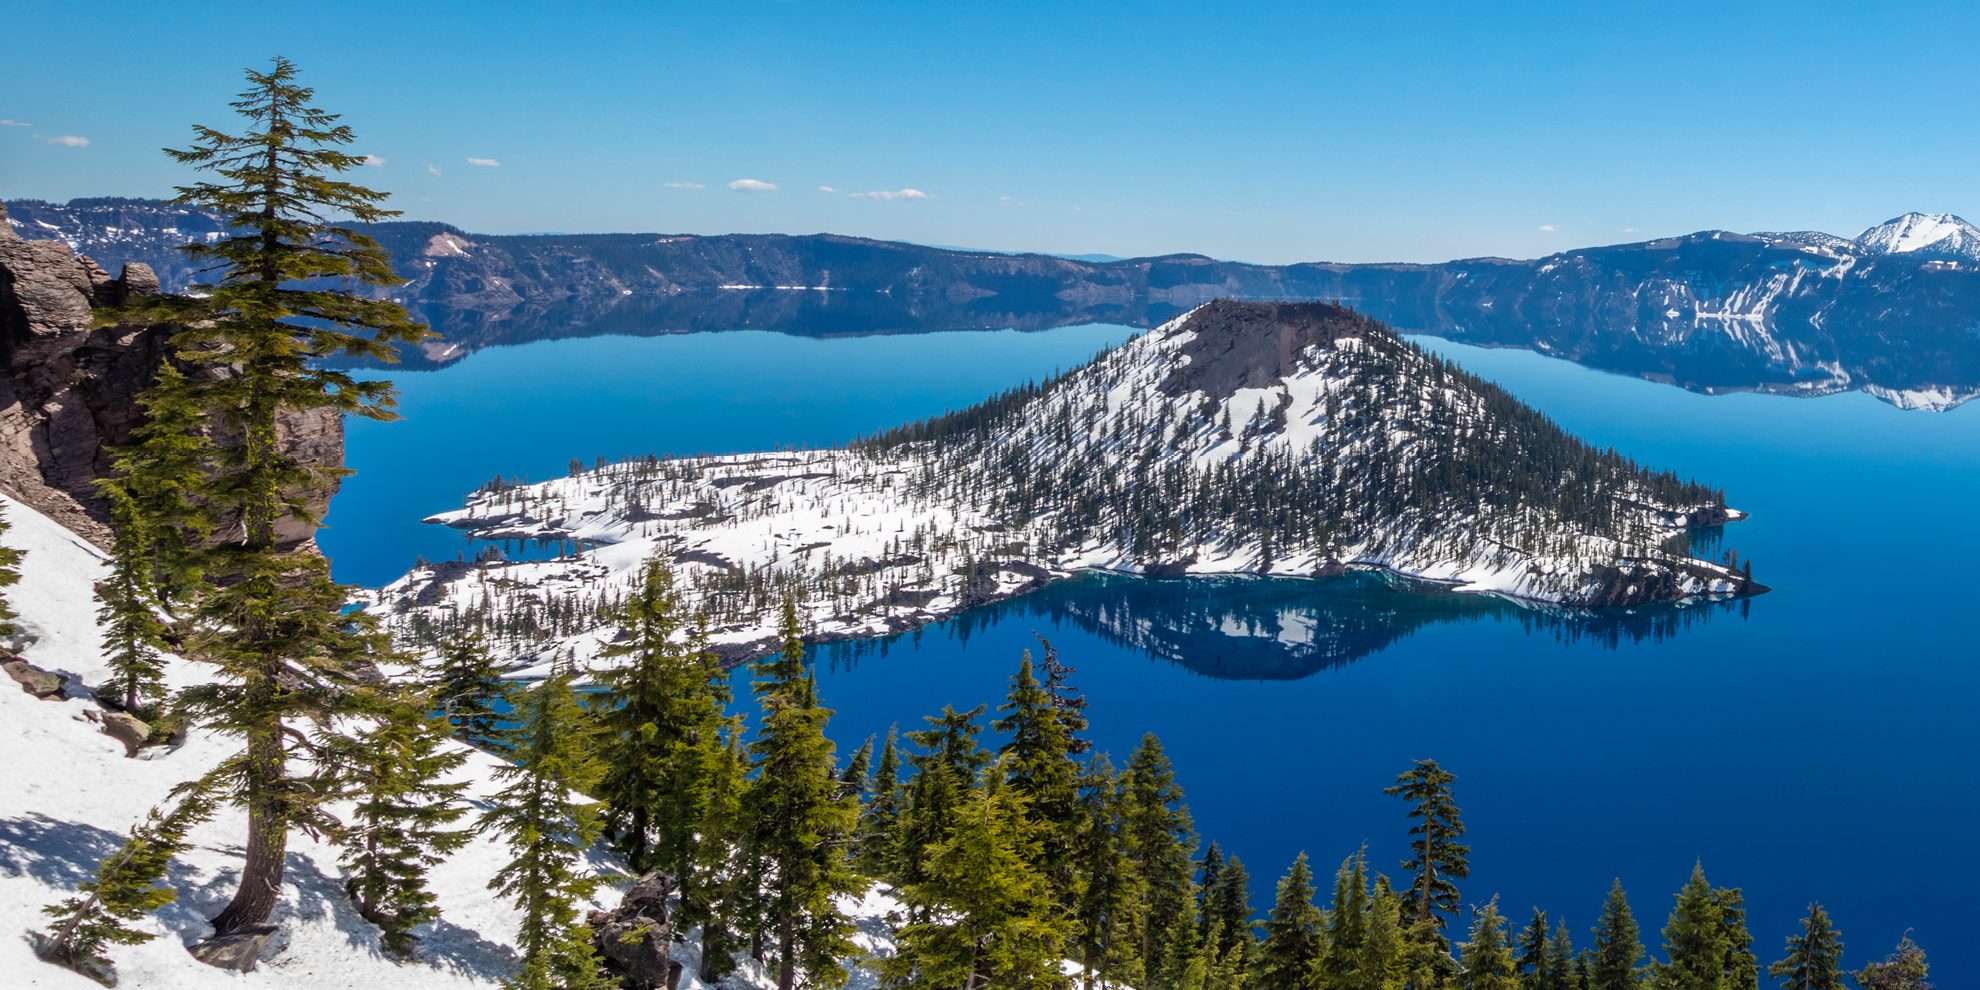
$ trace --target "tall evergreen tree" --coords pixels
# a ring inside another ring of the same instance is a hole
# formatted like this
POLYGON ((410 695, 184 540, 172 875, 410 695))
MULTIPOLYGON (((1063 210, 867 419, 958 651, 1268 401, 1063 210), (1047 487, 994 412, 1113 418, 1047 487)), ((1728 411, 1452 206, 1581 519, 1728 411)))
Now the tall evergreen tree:
POLYGON ((1147 913, 1142 956, 1150 990, 1167 990, 1184 961, 1194 955, 1196 893, 1193 878, 1196 841, 1193 825, 1171 765, 1157 738, 1151 733, 1144 736, 1121 776, 1120 837, 1130 867, 1146 893, 1147 913))
MULTIPOLYGON (((1218 949, 1223 952, 1252 942, 1252 912, 1248 871, 1240 857, 1232 855, 1225 860, 1214 881, 1204 889, 1202 913, 1206 922, 1206 933, 1214 928, 1221 933, 1218 949)), ((1238 953, 1240 964, 1244 961, 1244 953, 1238 953)))
POLYGON ((1463 945, 1457 987, 1461 990, 1512 990, 1520 986, 1515 961, 1506 937, 1506 926, 1495 899, 1475 910, 1469 941, 1463 945))
POLYGON ((549 679, 524 694, 516 714, 520 720, 506 744, 513 763, 495 769, 496 780, 507 785, 495 795, 477 827, 504 840, 513 858, 496 872, 488 887, 513 899, 523 916, 516 943, 521 955, 520 968, 505 984, 515 990, 601 990, 616 983, 603 978, 588 928, 581 923, 577 904, 591 895, 602 881, 585 868, 584 856, 602 832, 600 808, 581 793, 596 787, 603 770, 595 743, 587 737, 589 720, 571 686, 573 676, 566 662, 559 662, 549 679))
POLYGON ((1578 958, 1566 922, 1562 920, 1556 923, 1547 945, 1545 977, 1540 985, 1540 990, 1589 990, 1582 986, 1577 966, 1578 958))
POLYGON ((1061 967, 1069 925, 1044 874, 1034 866, 1042 856, 1036 834, 1042 828, 1026 814, 1024 795, 996 777, 1012 771, 1000 765, 982 787, 973 789, 948 835, 928 853, 929 878, 904 889, 905 898, 923 919, 899 929, 897 954, 881 964, 888 987, 935 990, 1009 988, 1016 990, 1052 990, 1068 984, 1061 967))
POLYGON ((730 693, 719 661, 688 632, 671 573, 662 557, 655 555, 644 562, 640 582, 619 608, 620 636, 601 653, 608 665, 593 678, 612 700, 600 709, 598 723, 612 754, 601 780, 597 796, 605 803, 606 833, 636 873, 662 869, 679 882, 691 873, 706 794, 702 743, 719 735, 730 693))
POLYGON ((1403 990, 1408 984, 1409 968, 1406 957, 1407 951, 1405 932, 1401 922, 1403 910, 1401 898, 1391 888, 1386 879, 1377 877, 1369 903, 1368 930, 1358 970, 1359 990, 1403 990))
POLYGON ((141 517, 138 504, 120 484, 103 484, 99 486, 110 502, 113 536, 109 575, 93 586, 99 602, 98 620, 103 633, 105 660, 121 706, 127 711, 149 714, 150 705, 164 695, 162 646, 164 642, 164 624, 158 614, 154 584, 155 568, 147 527, 141 517))
POLYGON ((1083 883, 1076 911, 1076 956, 1081 965, 1083 990, 1092 990, 1102 974, 1114 985, 1140 987, 1146 983, 1141 954, 1147 909, 1140 878, 1130 868, 1129 857, 1120 838, 1119 812, 1121 788, 1119 775, 1103 753, 1090 761, 1081 780, 1081 806, 1085 819, 1075 856, 1083 883))
POLYGON ((132 503, 137 542, 143 545, 152 562, 152 588, 159 604, 175 610, 197 599, 204 565, 199 552, 215 528, 210 507, 200 496, 211 469, 213 443, 205 424, 206 417, 187 379, 174 363, 161 363, 147 389, 137 399, 143 416, 133 432, 131 445, 113 451, 111 477, 98 484, 113 486, 132 503))
POLYGON ((1746 912, 1742 892, 1736 888, 1719 888, 1713 893, 1720 904, 1723 954, 1727 990, 1760 990, 1760 970, 1758 960, 1753 950, 1753 939, 1746 925, 1746 912))
POLYGON ((1550 930, 1545 912, 1536 907, 1528 924, 1522 931, 1517 942, 1520 983, 1523 990, 1543 990, 1549 982, 1550 944, 1550 930))
POLYGON ((200 779, 175 788, 168 800, 173 803, 169 811, 154 806, 115 852, 101 862, 92 878, 81 883, 75 895, 42 911, 52 919, 50 930, 35 937, 36 950, 42 957, 110 984, 104 977, 112 971, 102 952, 111 944, 140 944, 156 937, 130 924, 177 899, 175 890, 164 882, 171 858, 184 849, 188 830, 211 817, 217 804, 214 795, 229 768, 225 763, 200 779))
POLYGON ((1842 958, 1843 945, 1839 934, 1833 927, 1824 909, 1818 904, 1813 904, 1801 924, 1801 931, 1787 938, 1787 956, 1769 966, 1769 975, 1779 981, 1783 990, 1842 990, 1844 973, 1842 958))
POLYGON ((907 801, 896 834, 896 881, 905 884, 925 880, 925 851, 947 836, 957 810, 979 773, 992 758, 976 741, 982 727, 975 721, 983 712, 982 706, 961 713, 946 705, 940 715, 924 717, 929 727, 906 733, 915 750, 908 758, 914 772, 908 787, 907 801))
POLYGON ((1314 889, 1307 858, 1302 852, 1277 887, 1275 903, 1263 926, 1264 937, 1251 971, 1256 985, 1274 990, 1319 990, 1323 985, 1319 966, 1324 950, 1323 917, 1313 902, 1314 889))
POLYGON ((477 745, 491 745, 502 739, 505 723, 517 705, 515 685, 503 677, 480 635, 465 632, 441 646, 439 662, 432 675, 431 686, 436 703, 450 725, 461 739, 477 745))
POLYGON ((1621 882, 1618 877, 1612 885, 1593 934, 1594 942, 1593 953, 1589 969, 1590 990, 1638 990, 1643 981, 1642 960, 1646 952, 1640 938, 1640 930, 1629 905, 1621 882))
POLYGON ((842 791, 854 797, 859 803, 863 811, 872 783, 873 738, 869 736, 848 760, 839 777, 842 791))
POLYGON ((1357 990, 1375 980, 1362 972, 1369 933, 1369 894, 1365 850, 1358 851, 1342 862, 1336 873, 1332 904, 1328 913, 1326 948, 1321 961, 1322 986, 1330 990, 1357 990))
POLYGON ((864 884, 851 870, 847 847, 857 821, 858 809, 836 786, 833 748, 824 731, 831 712, 818 704, 816 686, 807 667, 794 603, 787 600, 783 607, 781 652, 756 665, 753 687, 762 710, 757 734, 749 749, 756 771, 746 796, 747 815, 754 825, 749 850, 763 862, 765 919, 776 942, 774 954, 779 990, 793 990, 802 974, 808 986, 836 987, 849 976, 839 960, 855 953, 851 925, 835 903, 838 896, 859 893, 864 884))
POLYGON ((743 728, 740 716, 727 719, 720 735, 706 736, 696 748, 703 762, 702 776, 706 790, 701 800, 699 816, 703 831, 689 872, 678 880, 682 893, 675 915, 679 930, 701 929, 700 979, 712 985, 733 968, 732 953, 751 909, 755 876, 745 855, 749 830, 743 811, 749 760, 742 743, 743 728))
POLYGON ((1883 962, 1871 962, 1853 975, 1862 990, 1932 990, 1933 985, 1929 979, 1929 967, 1925 954, 1907 931, 1896 948, 1883 962))
POLYGON ((1076 756, 1087 752, 1092 744, 1084 737, 1089 725, 1085 711, 1087 699, 1070 684, 1070 675, 1077 670, 1062 661, 1055 647, 1042 636, 1038 637, 1043 657, 1041 665, 1043 687, 1054 709, 1059 715, 1071 753, 1076 756))
POLYGON ((1727 948, 1723 901, 1707 882, 1701 863, 1695 863, 1692 873, 1679 893, 1663 932, 1665 960, 1652 965, 1652 975, 1657 990, 1727 990, 1726 962, 1727 948))
POLYGON ((1080 879, 1073 863, 1082 818, 1078 801, 1079 768, 1072 758, 1065 724, 1050 695, 1034 677, 1031 654, 1024 652, 1017 673, 1012 677, 1007 702, 998 709, 1004 716, 993 723, 993 728, 1007 736, 1000 762, 1010 787, 1017 792, 1037 830, 1035 847, 1038 858, 1032 865, 1046 881, 1056 904, 1066 911, 1077 899, 1080 879))
POLYGON ((248 755, 230 793, 249 813, 246 857, 237 894, 212 922, 218 935, 265 921, 276 905, 291 827, 329 825, 319 806, 334 789, 297 773, 292 757, 320 765, 320 754, 297 722, 325 727, 362 708, 354 663, 368 648, 341 613, 345 597, 314 548, 278 537, 285 520, 317 525, 298 493, 326 483, 342 469, 310 466, 282 447, 278 434, 283 417, 310 412, 391 418, 390 382, 363 380, 322 360, 337 357, 390 361, 395 344, 427 335, 398 304, 357 290, 398 284, 386 253, 369 237, 324 218, 341 216, 361 225, 390 218, 382 194, 335 177, 362 165, 363 159, 339 149, 354 140, 351 129, 314 105, 293 64, 278 57, 267 71, 248 71, 249 86, 232 105, 249 123, 242 135, 196 126, 194 146, 168 154, 217 178, 180 187, 176 203, 220 213, 225 235, 184 249, 218 276, 192 295, 149 297, 145 309, 182 327, 172 339, 174 361, 200 372, 185 376, 182 398, 207 419, 206 476, 196 493, 221 525, 199 551, 201 572, 227 578, 203 591, 188 652, 215 665, 217 680, 185 695, 185 711, 203 725, 244 739, 248 755))
POLYGON ((439 918, 437 899, 427 886, 428 871, 470 841, 471 830, 453 827, 469 811, 464 799, 467 780, 442 780, 466 763, 468 752, 452 741, 446 722, 428 715, 431 698, 418 694, 405 703, 406 710, 378 720, 372 728, 351 740, 349 762, 353 811, 345 823, 342 859, 347 892, 363 917, 382 929, 384 950, 403 959, 411 956, 415 940, 411 930, 439 918))
POLYGON ((889 877, 896 874, 899 859, 894 853, 898 845, 897 830, 906 797, 902 784, 897 728, 890 727, 882 746, 872 779, 870 797, 863 811, 859 835, 855 849, 855 866, 869 876, 889 877))
POLYGON ((1411 827, 1411 857, 1401 865, 1413 878, 1407 899, 1416 922, 1434 922, 1441 931, 1445 923, 1444 915, 1454 915, 1459 907, 1459 893, 1454 881, 1468 876, 1469 847, 1460 842, 1465 830, 1450 787, 1457 777, 1443 769, 1433 760, 1417 760, 1413 768, 1398 776, 1396 784, 1385 789, 1385 793, 1402 798, 1412 806, 1408 816, 1417 822, 1411 827))

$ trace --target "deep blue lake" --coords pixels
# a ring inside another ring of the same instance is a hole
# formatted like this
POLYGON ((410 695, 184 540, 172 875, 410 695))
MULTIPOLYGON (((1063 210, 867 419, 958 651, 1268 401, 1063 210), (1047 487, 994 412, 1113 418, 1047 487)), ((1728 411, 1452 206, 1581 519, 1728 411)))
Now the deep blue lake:
MULTIPOLYGON (((1020 654, 1042 632, 1078 670, 1098 746, 1123 757, 1145 731, 1166 744, 1202 834, 1247 861, 1262 910, 1273 882, 1301 849, 1324 871, 1365 842, 1376 866, 1394 872, 1406 842, 1404 808, 1380 789, 1415 758, 1434 757, 1454 772, 1474 854, 1467 900, 1497 895, 1516 922, 1535 904, 1564 915, 1582 941, 1612 877, 1621 876, 1651 943, 1695 859, 1716 884, 1745 888, 1761 959, 1771 961, 1809 902, 1822 901, 1844 932, 1851 966, 1881 956, 1912 927, 1943 987, 1980 983, 1980 916, 1969 900, 1980 869, 1963 842, 1980 812, 1980 736, 1969 713, 1980 686, 1971 626, 1980 536, 1971 512, 1980 483, 1980 409, 1905 413, 1858 393, 1810 400, 1762 395, 1704 396, 1517 351, 1491 351, 1423 340, 1595 442, 1721 486, 1752 518, 1723 532, 1773 592, 1745 603, 1588 616, 1547 612, 1476 596, 1420 592, 1366 576, 1319 582, 1079 580, 891 640, 821 648, 822 687, 842 749, 942 707, 997 703, 1020 654)), ((1115 326, 819 340, 754 333, 568 340, 486 351, 443 371, 397 373, 405 420, 350 425, 348 461, 358 472, 333 503, 323 543, 341 580, 376 585, 399 575, 416 555, 450 558, 464 548, 457 534, 417 523, 492 475, 552 477, 574 457, 730 451, 832 442, 959 405, 1078 362, 1132 332, 1115 326)))

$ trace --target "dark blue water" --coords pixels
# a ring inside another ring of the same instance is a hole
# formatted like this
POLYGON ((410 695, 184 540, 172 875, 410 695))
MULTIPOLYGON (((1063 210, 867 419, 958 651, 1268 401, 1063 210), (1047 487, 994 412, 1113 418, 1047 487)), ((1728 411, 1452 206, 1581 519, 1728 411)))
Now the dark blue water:
MULTIPOLYGON (((1980 870, 1963 841, 1980 809, 1973 773, 1980 751, 1969 710, 1980 687, 1969 617, 1980 537, 1969 512, 1980 483, 1980 410, 1906 414, 1860 394, 1808 400, 1756 395, 1707 397, 1513 351, 1486 351, 1426 341, 1552 415, 1583 438, 1724 486, 1732 503, 1755 514, 1722 535, 1776 591, 1751 602, 1593 616, 1552 613, 1473 596, 1416 593, 1367 576, 1329 582, 1083 580, 887 641, 822 647, 823 689, 843 746, 941 708, 997 701, 1021 651, 1043 632, 1078 669, 1099 747, 1122 755, 1148 730, 1166 742, 1202 832, 1248 862, 1261 896, 1300 849, 1330 865, 1366 841, 1375 864, 1394 870, 1408 822, 1381 787, 1415 758, 1435 757, 1455 773, 1474 852, 1468 900, 1497 895, 1516 918, 1538 903, 1586 934, 1612 876, 1622 877, 1647 932, 1658 930, 1695 858, 1715 883, 1745 888, 1762 959, 1772 959, 1809 901, 1823 901, 1847 937, 1851 965, 1883 954, 1910 927, 1932 955, 1941 986, 1980 981, 1979 915, 1968 899, 1980 870)), ((493 473, 558 474, 571 457, 827 442, 968 400, 1072 362, 1127 331, 1091 328, 1041 333, 806 341, 749 334, 569 341, 480 354, 445 372, 401 375, 407 422, 352 430, 350 460, 362 472, 333 505, 328 546, 342 579, 375 582, 394 576, 415 553, 452 556, 459 538, 412 523, 493 473)))

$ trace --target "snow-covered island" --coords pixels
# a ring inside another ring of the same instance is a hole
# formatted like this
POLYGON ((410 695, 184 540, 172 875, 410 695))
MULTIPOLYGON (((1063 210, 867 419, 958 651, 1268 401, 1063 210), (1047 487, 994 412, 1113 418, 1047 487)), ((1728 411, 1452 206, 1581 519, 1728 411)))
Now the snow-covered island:
POLYGON ((1333 305, 1217 302, 1200 307, 1055 380, 840 448, 619 462, 530 486, 490 483, 461 508, 429 518, 483 541, 559 542, 577 549, 553 559, 428 561, 371 596, 371 604, 402 642, 422 647, 476 629, 528 671, 564 648, 589 661, 615 632, 607 617, 651 554, 667 556, 713 647, 736 659, 771 650, 776 606, 786 595, 809 605, 808 626, 822 639, 886 635, 1039 587, 1087 568, 1150 575, 1214 574, 1325 575, 1375 567, 1465 590, 1574 607, 1612 606, 1764 591, 1736 567, 1691 557, 1686 532, 1738 518, 1718 491, 1589 447, 1499 389, 1413 346, 1371 319, 1333 305))

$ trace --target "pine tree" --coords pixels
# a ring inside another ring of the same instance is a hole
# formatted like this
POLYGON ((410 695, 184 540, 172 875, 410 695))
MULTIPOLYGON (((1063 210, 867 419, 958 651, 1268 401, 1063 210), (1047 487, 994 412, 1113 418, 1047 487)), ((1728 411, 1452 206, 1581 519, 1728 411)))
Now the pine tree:
POLYGON ((1356 990, 1404 990, 1409 973, 1405 933, 1401 923, 1402 900, 1391 888, 1385 878, 1378 878, 1369 901, 1368 935, 1363 947, 1362 959, 1357 968, 1360 985, 1356 990))
POLYGON ((140 944, 156 937, 129 924, 177 899, 175 890, 163 883, 172 857, 185 848, 187 831, 211 817, 216 807, 215 793, 236 761, 230 760, 200 779, 175 788, 168 800, 174 803, 168 812, 154 806, 119 848, 100 863, 94 876, 80 885, 77 894, 60 903, 43 908, 43 913, 54 919, 48 932, 36 936, 36 950, 43 958, 64 965, 111 985, 115 982, 102 951, 111 944, 140 944))
POLYGON ((170 361, 160 364, 150 385, 137 399, 144 416, 133 431, 133 444, 113 451, 111 477, 98 484, 114 487, 133 504, 137 536, 152 560, 151 584, 159 605, 175 610, 195 600, 201 587, 203 561, 199 552, 215 528, 210 510, 198 493, 205 487, 211 467, 212 439, 207 435, 203 412, 184 374, 170 361))
POLYGON ((164 641, 164 625, 155 610, 154 564, 147 530, 135 501, 121 485, 103 484, 98 487, 110 501, 113 537, 109 576, 93 586, 99 602, 98 620, 103 632, 105 659, 124 711, 148 714, 152 703, 164 695, 162 646, 164 641))
POLYGON ((1468 876, 1469 847, 1459 841, 1466 832, 1450 788, 1456 776, 1440 768, 1434 760, 1418 760, 1412 769, 1398 776, 1396 784, 1385 789, 1385 793, 1402 798, 1412 805, 1408 816, 1417 822, 1410 828, 1412 857, 1402 864, 1403 870, 1414 877, 1409 894, 1409 907, 1416 922, 1433 922, 1440 931, 1445 923, 1444 915, 1457 913, 1460 897, 1454 881, 1468 876))
POLYGON ((610 695, 612 703, 601 707, 598 723, 611 754, 597 794, 604 803, 607 834, 636 873, 662 869, 679 882, 690 874, 698 837, 702 834, 703 758, 697 747, 719 734, 730 695, 719 660, 686 631, 672 576, 663 559, 656 555, 645 563, 639 584, 618 609, 622 637, 605 648, 603 658, 617 662, 595 675, 595 682, 610 695))
POLYGON ((839 777, 842 792, 855 798, 863 812, 872 784, 873 739, 870 735, 849 758, 839 777))
POLYGON ((896 837, 897 881, 906 884, 924 880, 926 850, 947 836, 957 810, 980 771, 989 763, 991 756, 975 741, 982 728, 976 721, 984 709, 980 706, 961 713, 946 705, 940 715, 924 717, 929 727, 906 734, 915 751, 908 756, 913 772, 896 837))
POLYGON ((1257 985, 1275 990, 1318 990, 1322 985, 1320 963, 1324 950, 1321 912, 1313 903, 1314 889, 1307 858, 1302 852, 1278 885, 1274 905, 1264 924, 1264 938, 1250 973, 1257 985))
POLYGON ((602 772, 596 745, 586 737, 588 718, 571 687, 573 676, 566 661, 559 662, 549 679, 524 694, 516 713, 519 722, 506 741, 513 763, 495 769, 496 780, 505 783, 479 821, 479 830, 500 836, 514 857, 496 872, 488 887, 513 899, 523 917, 516 943, 521 955, 520 970, 505 983, 516 990, 590 990, 605 987, 588 929, 579 922, 578 903, 591 895, 602 881, 585 869, 584 856, 603 831, 599 806, 580 795, 595 786, 602 772))
POLYGON ((1059 715, 1071 754, 1077 756, 1087 752, 1092 744, 1085 738, 1088 722, 1085 712, 1088 700, 1070 685, 1070 676, 1076 669, 1064 663, 1048 639, 1038 636, 1042 654, 1043 686, 1053 708, 1059 715))
POLYGON ((1769 975, 1778 980, 1783 990, 1842 990, 1844 971, 1842 961, 1843 946, 1839 933, 1834 930, 1824 909, 1818 904, 1813 904, 1801 924, 1801 932, 1787 938, 1787 955, 1768 967, 1769 975))
MULTIPOLYGON (((1205 886, 1202 911, 1208 932, 1213 927, 1221 932, 1220 951, 1228 951, 1235 947, 1241 947, 1251 942, 1252 912, 1250 900, 1250 881, 1246 867, 1240 857, 1233 855, 1225 860, 1214 881, 1205 886)), ((1237 955, 1241 966, 1246 955, 1241 952, 1237 955)))
POLYGON ((898 845, 896 833, 906 796, 900 781, 900 762, 897 730, 891 726, 882 746, 871 784, 871 795, 863 812, 861 826, 855 852, 855 866, 868 876, 891 877, 898 871, 898 857, 893 854, 898 845))
POLYGON ((514 683, 502 677, 479 634, 466 633, 446 643, 440 650, 440 661, 432 677, 431 688, 437 704, 460 739, 476 745, 494 745, 504 736, 504 725, 518 704, 514 683))
POLYGON ((370 645, 342 615, 346 594, 329 577, 327 561, 301 541, 279 539, 282 523, 318 524, 295 493, 325 484, 342 470, 309 466, 280 445, 283 417, 316 411, 381 419, 392 417, 390 382, 361 380, 324 362, 331 357, 391 360, 396 342, 421 340, 427 333, 397 303, 358 291, 398 283, 385 252, 370 238, 322 219, 336 215, 361 224, 388 219, 382 194, 334 177, 362 165, 362 159, 338 149, 354 140, 350 128, 316 106, 292 63, 278 58, 267 72, 248 71, 249 87, 232 106, 250 123, 241 136, 196 126, 196 144, 170 156, 220 179, 181 186, 175 202, 220 213, 227 235, 184 248, 218 278, 193 295, 147 297, 144 315, 182 326, 172 337, 173 360, 190 369, 177 397, 206 416, 208 447, 199 459, 208 471, 196 493, 220 526, 197 552, 199 572, 227 579, 203 590, 187 651, 216 665, 216 681, 184 694, 184 709, 197 723, 244 739, 248 753, 230 795, 248 811, 246 855, 237 895, 212 921, 217 935, 266 921, 280 892, 289 829, 330 827, 319 805, 332 790, 297 773, 292 757, 321 765, 322 751, 296 723, 325 727, 364 708, 356 665, 370 645))
POLYGON ((1531 920, 1518 939, 1520 983, 1523 990, 1543 990, 1549 982, 1550 948, 1550 930, 1545 912, 1536 907, 1533 912, 1531 920))
POLYGON ((1933 985, 1929 979, 1929 967, 1925 954, 1907 932, 1896 948, 1883 962, 1871 962, 1853 975, 1862 990, 1932 990, 1933 985))
POLYGON ((1169 761, 1158 739, 1151 733, 1144 736, 1121 776, 1120 836, 1130 867, 1146 893, 1147 912, 1142 961, 1149 978, 1147 990, 1167 990, 1182 962, 1195 953, 1189 941, 1196 932, 1194 874, 1195 837, 1191 819, 1169 761))
POLYGON ((1656 990, 1726 990, 1726 938, 1722 902, 1707 882, 1701 864, 1695 863, 1690 877, 1677 896, 1675 905, 1663 931, 1665 961, 1653 963, 1652 972, 1656 990))
POLYGON ((1064 721, 1044 688, 1034 678, 1031 654, 1024 652, 1017 673, 1012 677, 1007 703, 998 709, 1004 716, 992 725, 1009 739, 1000 751, 1008 785, 1017 792, 1038 830, 1036 846, 1038 858, 1032 865, 1047 881, 1056 904, 1068 907, 1078 899, 1079 879, 1073 861, 1081 820, 1078 804, 1078 767, 1072 758, 1064 721))
POLYGON ((1760 970, 1758 960, 1753 950, 1753 939, 1746 925, 1746 914, 1742 892, 1736 888, 1720 888, 1713 892, 1720 905, 1724 965, 1727 990, 1759 990, 1760 970))
POLYGON ((406 710, 378 720, 372 728, 350 741, 349 764, 353 810, 346 823, 341 862, 346 875, 346 890, 362 917, 381 928, 385 952, 401 958, 411 957, 415 941, 411 929, 439 918, 437 899, 426 884, 429 870, 469 842, 471 830, 453 827, 469 811, 463 795, 469 782, 442 780, 465 764, 468 753, 453 742, 445 722, 428 714, 431 699, 417 694, 405 703, 406 710))
POLYGON ((1142 934, 1145 929, 1146 903, 1139 878, 1131 871, 1127 853, 1119 839, 1120 779, 1104 754, 1092 759, 1082 776, 1080 806, 1085 819, 1074 858, 1083 882, 1076 910, 1076 955, 1081 965, 1084 990, 1092 990, 1102 974, 1114 985, 1139 987, 1146 983, 1141 963, 1142 934))
POLYGON ((1589 990, 1581 985, 1580 975, 1577 969, 1577 954, 1565 921, 1557 921, 1547 946, 1545 975, 1539 990, 1589 990))
POLYGON ((749 851, 763 862, 765 919, 776 941, 774 954, 779 990, 793 990, 802 974, 810 986, 835 987, 849 977, 839 960, 855 953, 851 925, 834 902, 840 896, 860 893, 864 884, 851 869, 846 850, 857 821, 858 806, 841 794, 834 776, 833 746, 823 731, 831 712, 818 704, 815 682, 807 666, 794 603, 786 599, 781 626, 782 650, 754 667, 758 676, 752 685, 762 710, 757 733, 749 748, 755 772, 745 800, 753 828, 749 851))
POLYGON ((706 983, 714 983, 733 968, 732 953, 750 913, 756 876, 748 867, 745 851, 749 828, 744 817, 744 799, 747 789, 748 757, 742 746, 743 725, 739 716, 726 720, 721 735, 705 738, 698 747, 706 790, 700 812, 703 831, 690 872, 678 882, 684 893, 674 917, 680 932, 699 927, 701 934, 701 957, 698 976, 706 983))
POLYGON ((1457 986, 1462 990, 1513 990, 1520 985, 1513 955, 1506 939, 1505 922, 1497 908, 1497 901, 1493 899, 1475 911, 1469 941, 1463 945, 1457 986))
POLYGON ((923 919, 899 929, 897 954, 881 965, 888 986, 902 988, 1051 990, 1068 984, 1060 968, 1068 928, 1047 878, 1033 866, 1040 856, 1037 826, 1026 813, 1023 795, 993 775, 1010 769, 997 766, 983 786, 972 790, 949 835, 928 850, 929 879, 903 889, 905 899, 923 919))
POLYGON ((1637 990, 1643 983, 1641 964, 1645 951, 1640 939, 1640 931, 1629 905, 1621 881, 1617 878, 1607 896, 1597 925, 1593 932, 1594 942, 1593 955, 1590 967, 1590 990, 1637 990))
POLYGON ((1357 990, 1371 981, 1362 973, 1369 925, 1369 894, 1364 850, 1358 850, 1354 855, 1344 860, 1337 870, 1332 903, 1328 915, 1326 948, 1321 961, 1321 985, 1329 990, 1357 990))
MULTIPOLYGON (((23 552, 0 543, 0 637, 12 637, 18 632, 17 623, 19 616, 7 600, 4 590, 20 582, 19 566, 23 557, 23 552)), ((4 538, 10 526, 5 517, 4 507, 0 507, 0 538, 4 538)))

